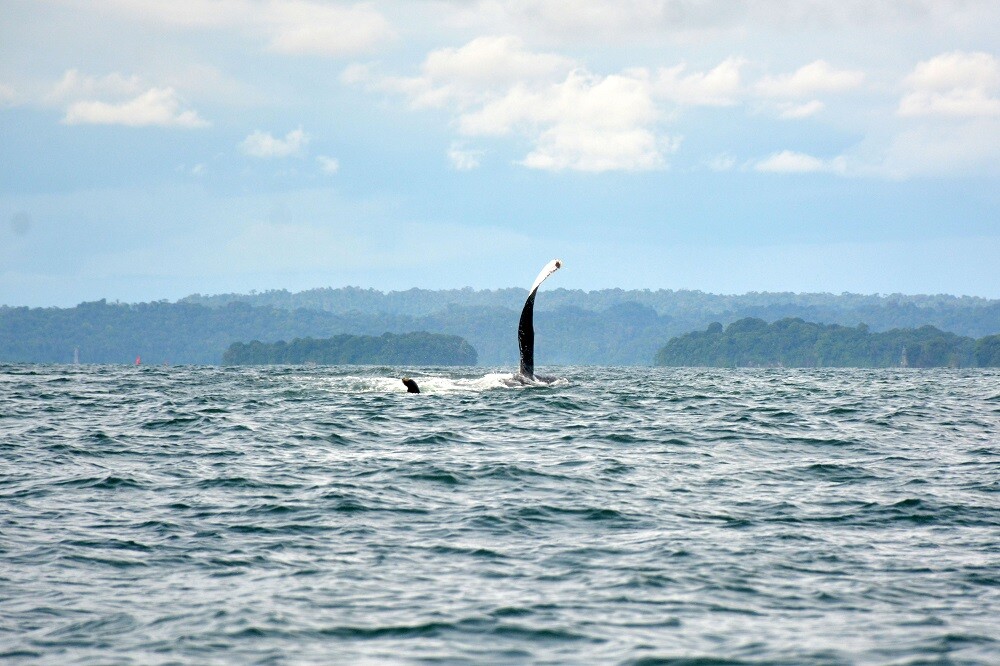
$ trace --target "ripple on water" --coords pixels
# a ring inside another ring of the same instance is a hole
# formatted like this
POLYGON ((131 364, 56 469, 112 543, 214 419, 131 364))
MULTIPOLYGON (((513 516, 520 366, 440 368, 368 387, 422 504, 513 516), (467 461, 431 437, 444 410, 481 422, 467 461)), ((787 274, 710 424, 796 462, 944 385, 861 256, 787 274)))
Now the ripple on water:
POLYGON ((632 368, 562 368, 556 386, 508 389, 499 374, 474 369, 405 368, 428 389, 417 397, 401 391, 400 368, 130 368, 106 366, 53 367, 4 365, 0 375, 0 661, 52 663, 599 663, 666 664, 999 663, 1000 569, 997 457, 1000 414, 996 371, 735 370, 632 368))

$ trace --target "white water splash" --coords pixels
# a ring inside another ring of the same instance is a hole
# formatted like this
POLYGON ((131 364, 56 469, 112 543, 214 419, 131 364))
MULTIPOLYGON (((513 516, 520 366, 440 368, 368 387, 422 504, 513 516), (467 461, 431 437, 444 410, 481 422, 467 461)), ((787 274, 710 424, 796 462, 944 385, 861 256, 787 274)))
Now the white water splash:
MULTIPOLYGON (((440 375, 409 375, 419 386, 421 394, 456 393, 475 393, 501 389, 516 389, 568 385, 568 381, 561 378, 549 383, 541 382, 518 383, 512 381, 513 375, 509 373, 488 373, 481 377, 459 378, 440 375)), ((407 388, 402 382, 402 376, 368 376, 350 375, 323 379, 324 387, 333 392, 388 393, 407 393, 407 388)))

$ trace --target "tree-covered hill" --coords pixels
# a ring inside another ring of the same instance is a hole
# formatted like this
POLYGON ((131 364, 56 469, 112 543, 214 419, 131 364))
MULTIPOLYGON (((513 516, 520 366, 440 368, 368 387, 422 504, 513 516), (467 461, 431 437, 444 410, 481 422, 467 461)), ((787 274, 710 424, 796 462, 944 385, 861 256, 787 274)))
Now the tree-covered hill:
POLYGON ((346 364, 423 365, 475 365, 478 359, 475 349, 461 337, 419 332, 399 335, 388 333, 379 336, 341 335, 325 339, 297 338, 290 343, 283 341, 265 343, 255 340, 249 343, 234 343, 223 354, 223 363, 230 365, 299 364, 311 363, 331 365, 346 364))
MULTIPOLYGON (((874 332, 928 325, 974 338, 1000 332, 1000 300, 942 295, 910 295, 808 294, 755 292, 739 295, 718 295, 688 290, 633 290, 607 289, 587 292, 557 288, 544 290, 536 302, 536 356, 542 364, 649 364, 665 340, 718 322, 726 324, 751 316, 769 321, 794 318, 853 327, 865 322, 874 332)), ((191 296, 181 302, 196 302, 214 307, 235 302, 264 304, 277 308, 311 308, 336 314, 355 325, 342 332, 379 333, 370 323, 383 322, 389 332, 425 330, 461 335, 477 349, 481 364, 510 364, 516 362, 516 322, 527 291, 519 288, 491 290, 413 290, 384 292, 354 287, 316 289, 295 293, 279 290, 247 295, 191 296)))
MULTIPOLYGON (((376 336, 424 331, 463 337, 477 350, 480 364, 512 368, 518 364, 517 322, 525 293, 524 289, 382 292, 348 288, 300 293, 274 292, 248 297, 251 301, 271 299, 272 303, 253 305, 236 297, 192 297, 176 303, 160 302, 133 304, 94 302, 71 308, 28 308, 0 306, 0 362, 70 362, 77 347, 82 362, 107 363, 128 362, 140 354, 146 363, 221 363, 223 353, 232 342, 258 340, 267 343, 298 338, 326 338, 343 334, 376 336)), ((887 297, 778 294, 749 294, 727 297, 688 291, 621 291, 582 292, 556 289, 541 293, 535 307, 536 359, 539 365, 574 364, 629 365, 651 363, 664 341, 718 322, 724 325, 749 317, 772 321, 793 317, 853 328, 866 321, 873 332, 928 325, 973 337, 1000 333, 1000 300, 928 296, 887 297)))
POLYGON ((979 367, 1000 367, 1000 335, 993 335, 984 337, 976 341, 975 353, 976 365, 979 367))
MULTIPOLYGON (((674 335, 703 328, 714 321, 726 324, 747 317, 757 317, 769 321, 790 318, 852 326, 865 323, 876 331, 932 325, 940 329, 974 337, 1000 333, 1000 300, 964 296, 936 295, 879 295, 775 292, 754 292, 738 295, 721 295, 692 290, 634 290, 608 289, 589 291, 547 288, 536 301, 536 312, 570 309, 599 313, 624 305, 644 306, 660 316, 669 318, 674 335)), ((279 290, 248 294, 192 295, 180 301, 218 307, 235 302, 286 309, 314 309, 338 314, 357 313, 402 315, 421 317, 438 314, 450 308, 519 312, 528 292, 523 288, 434 290, 418 289, 385 292, 355 287, 313 289, 295 293, 279 290)))
POLYGON ((744 318, 725 327, 715 322, 705 330, 688 333, 670 340, 656 355, 656 365, 668 366, 756 367, 767 366, 802 367, 993 367, 1000 366, 1000 336, 990 336, 979 340, 942 331, 930 325, 914 329, 895 329, 884 332, 873 332, 866 326, 849 327, 811 323, 795 318, 783 319, 770 324, 758 318, 744 318))
POLYGON ((109 303, 105 300, 80 304, 74 308, 20 308, 0 307, 0 361, 13 362, 66 363, 72 360, 75 347, 82 363, 124 363, 140 355, 146 363, 165 363, 218 364, 224 351, 233 341, 257 339, 273 340, 336 333, 340 324, 332 314, 317 311, 258 308, 236 302, 223 308, 210 308, 196 304, 159 302, 136 304, 109 303))
MULTIPOLYGON (((252 340, 268 342, 298 338, 325 338, 342 334, 379 336, 387 332, 400 334, 423 331, 460 336, 476 348, 480 364, 516 367, 518 361, 517 328, 519 309, 451 306, 437 313, 420 316, 386 313, 335 313, 305 309, 287 310, 268 306, 257 307, 235 301, 217 309, 187 302, 175 303, 160 302, 130 305, 98 301, 71 308, 0 308, 0 362, 71 362, 76 347, 82 363, 124 363, 140 355, 146 363, 221 363, 223 352, 234 342, 252 340)), ((675 331, 668 317, 660 317, 652 310, 632 303, 598 313, 569 307, 536 313, 536 357, 539 364, 648 364, 656 348, 675 331)))

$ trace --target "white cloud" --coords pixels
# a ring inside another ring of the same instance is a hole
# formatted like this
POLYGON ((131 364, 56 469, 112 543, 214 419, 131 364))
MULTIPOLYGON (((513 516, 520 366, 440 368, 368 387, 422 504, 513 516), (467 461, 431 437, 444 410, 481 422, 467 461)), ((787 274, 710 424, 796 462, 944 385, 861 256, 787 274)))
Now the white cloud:
POLYGON ((376 80, 376 76, 371 65, 359 63, 352 63, 343 69, 339 78, 340 82, 349 85, 367 85, 372 84, 376 80))
POLYGON ((1000 60, 987 53, 966 53, 957 51, 940 55, 918 64, 910 75, 905 79, 904 84, 910 91, 901 99, 898 109, 899 116, 932 116, 962 118, 1000 116, 1000 60))
MULTIPOLYGON (((656 169, 664 164, 664 154, 677 146, 656 132, 662 114, 655 104, 647 70, 632 70, 605 76, 593 74, 562 55, 529 52, 520 40, 509 37, 484 37, 473 40, 460 48, 435 50, 424 60, 420 76, 407 78, 377 78, 365 65, 346 68, 341 77, 345 82, 362 83, 372 89, 395 92, 406 96, 412 108, 430 107, 450 109, 455 115, 458 131, 465 136, 522 136, 535 146, 520 163, 530 168, 554 170, 570 169, 588 171, 656 169)), ((478 156, 470 155, 453 146, 450 157, 455 168, 468 168, 478 161, 478 156)))
POLYGON ((146 22, 178 28, 211 28, 234 24, 250 20, 247 16, 248 10, 259 9, 259 5, 242 0, 187 0, 182 3, 145 2, 141 0, 93 0, 86 4, 99 12, 112 12, 121 14, 146 22))
POLYGON ((244 81, 213 66, 197 63, 180 66, 175 70, 165 74, 162 80, 167 85, 183 91, 186 98, 199 101, 209 100, 214 104, 236 107, 264 106, 274 102, 265 93, 249 83, 244 81))
POLYGON ((121 99, 129 97, 133 98, 142 92, 143 87, 138 76, 127 76, 116 72, 100 77, 96 77, 82 74, 76 69, 69 69, 64 74, 61 80, 53 86, 43 98, 44 103, 56 105, 61 105, 72 102, 99 97, 121 99))
POLYGON ((580 69, 572 71, 563 82, 532 89, 523 85, 514 86, 503 96, 492 100, 473 111, 463 114, 459 120, 459 129, 463 134, 483 136, 508 134, 519 126, 528 127, 555 124, 572 124, 598 128, 626 129, 631 127, 648 125, 656 119, 657 112, 650 94, 648 78, 637 72, 630 75, 612 75, 604 77, 580 69))
MULTIPOLYGON (((825 36, 849 30, 848 39, 858 35, 878 35, 883 37, 891 33, 961 35, 990 33, 989 22, 1000 19, 1000 12, 992 0, 839 0, 835 3, 828 0, 479 0, 475 2, 441 2, 447 9, 444 20, 459 28, 484 29, 501 25, 512 31, 523 31, 573 44, 626 46, 654 42, 700 46, 712 39, 732 43, 754 34, 780 35, 782 42, 807 34, 825 36)), ((766 46, 771 47, 777 40, 771 39, 766 46)))
POLYGON ((520 163, 529 168, 557 171, 567 169, 592 172, 602 172, 616 170, 648 170, 662 167, 664 163, 661 148, 654 133, 640 128, 630 128, 614 129, 597 132, 584 125, 558 124, 542 133, 538 139, 536 148, 520 163))
POLYGON ((349 7, 298 0, 287 0, 280 2, 274 1, 267 4, 259 27, 271 32, 269 47, 272 51, 289 54, 306 54, 332 56, 341 56, 369 52, 379 45, 394 38, 394 32, 381 14, 368 5, 360 4, 349 7))
POLYGON ((756 163, 753 168, 759 172, 787 174, 822 173, 831 173, 844 174, 846 170, 846 161, 844 157, 838 157, 831 160, 825 160, 806 154, 785 150, 774 154, 756 163))
POLYGON ((287 133, 283 139, 276 138, 269 133, 256 130, 244 139, 240 146, 243 153, 253 157, 266 158, 286 157, 301 155, 311 138, 300 128, 287 133))
POLYGON ((349 83, 370 83, 372 88, 407 95, 413 108, 444 108, 450 105, 462 107, 482 102, 503 93, 516 85, 534 85, 561 80, 576 65, 573 60, 554 54, 529 52, 519 38, 508 36, 488 36, 476 38, 460 48, 445 48, 432 51, 422 64, 420 76, 373 79, 369 68, 355 65, 348 67, 341 76, 342 80, 349 83))
POLYGON ((32 103, 44 106, 65 107, 65 112, 61 122, 68 125, 89 124, 121 125, 134 127, 153 126, 192 128, 206 127, 210 124, 199 116, 195 110, 189 108, 173 86, 148 86, 136 75, 127 76, 116 71, 99 77, 83 74, 77 69, 68 69, 58 82, 36 92, 31 99, 32 103))
POLYGON ((813 100, 800 104, 785 104, 779 105, 779 117, 782 119, 801 119, 814 116, 821 112, 825 108, 825 104, 818 100, 813 100))
POLYGON ((484 151, 480 150, 472 150, 464 148, 461 144, 453 143, 448 151, 448 157, 453 167, 459 171, 467 171, 479 168, 484 151))
POLYGON ((341 165, 337 159, 323 155, 316 156, 316 161, 319 165, 322 172, 326 174, 331 175, 338 173, 341 165))
POLYGON ((278 53, 341 56, 370 52, 380 45, 393 39, 395 34, 388 22, 377 10, 367 3, 350 5, 301 0, 188 0, 182 2, 150 2, 143 0, 95 0, 85 5, 100 13, 113 12, 160 27, 186 30, 205 29, 233 29, 265 41, 268 49, 278 53))
POLYGON ((957 123, 952 119, 943 119, 936 122, 921 122, 903 129, 890 138, 888 145, 878 147, 872 169, 878 175, 899 179, 920 176, 986 175, 992 177, 1000 176, 1000 117, 967 118, 957 123))
POLYGON ((659 113, 653 102, 648 76, 643 72, 604 76, 595 75, 581 69, 572 71, 564 82, 532 89, 522 85, 515 86, 505 95, 460 116, 458 123, 461 133, 472 136, 499 136, 516 132, 531 137, 536 147, 521 163, 527 167, 551 170, 571 169, 584 171, 639 170, 657 168, 663 165, 663 147, 654 130, 659 113))
POLYGON ((863 83, 865 76, 862 71, 842 70, 835 69, 824 60, 818 60, 801 67, 791 74, 767 77, 758 82, 755 87, 759 94, 766 97, 791 98, 807 97, 820 93, 835 93, 855 89, 863 83))
POLYGON ((741 68, 746 62, 739 58, 728 58, 708 72, 696 72, 685 75, 686 64, 682 64, 669 68, 659 70, 655 88, 657 95, 680 104, 706 106, 727 106, 735 104, 741 88, 741 68))
POLYGON ((602 30, 618 34, 627 33, 634 34, 648 31, 651 27, 662 25, 666 8, 662 0, 502 0, 497 3, 508 16, 521 22, 534 24, 556 34, 587 36, 602 30))
POLYGON ((1000 99, 991 96, 983 89, 956 89, 948 92, 939 92, 919 91, 907 94, 900 102, 897 113, 902 116, 929 116, 962 117, 1000 116, 1000 99))
POLYGON ((946 91, 958 88, 971 88, 980 87, 994 89, 1000 85, 1000 64, 994 56, 983 52, 969 53, 957 51, 939 55, 929 60, 918 63, 914 70, 907 78, 905 84, 913 88, 929 90, 946 91))
POLYGON ((723 153, 709 158, 704 161, 705 166, 706 166, 713 171, 722 172, 731 171, 735 166, 737 161, 735 156, 730 153, 723 153))
POLYGON ((424 76, 433 81, 444 81, 463 89, 479 90, 505 88, 514 84, 538 81, 548 81, 559 77, 576 65, 571 59, 553 53, 535 53, 527 50, 521 40, 512 36, 487 37, 476 38, 458 49, 450 48, 440 49, 429 54, 423 66, 424 76))
POLYGON ((152 88, 132 99, 117 103, 98 101, 81 101, 70 103, 62 122, 69 125, 84 124, 103 124, 122 125, 134 127, 145 126, 170 126, 188 128, 206 127, 208 123, 192 110, 183 110, 178 96, 174 88, 152 88))
POLYGON ((870 134, 859 147, 870 174, 896 179, 923 176, 997 175, 1000 170, 1000 60, 988 53, 956 51, 942 54, 918 63, 903 81, 904 92, 896 108, 897 124, 870 134))

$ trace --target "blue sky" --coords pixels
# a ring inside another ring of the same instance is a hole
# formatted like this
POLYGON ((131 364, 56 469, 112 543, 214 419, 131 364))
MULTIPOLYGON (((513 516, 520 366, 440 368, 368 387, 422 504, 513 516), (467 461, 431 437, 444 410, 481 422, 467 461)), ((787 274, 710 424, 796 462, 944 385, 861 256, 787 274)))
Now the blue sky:
POLYGON ((946 293, 1000 297, 1000 6, 995 0, 427 0, 355 3, 314 0, 186 0, 183 4, 130 0, 0 0, 0 304, 67 307, 86 300, 147 301, 201 293, 353 285, 382 289, 526 286, 549 258, 566 262, 552 288, 689 288, 728 293, 770 290, 881 293, 946 293))

